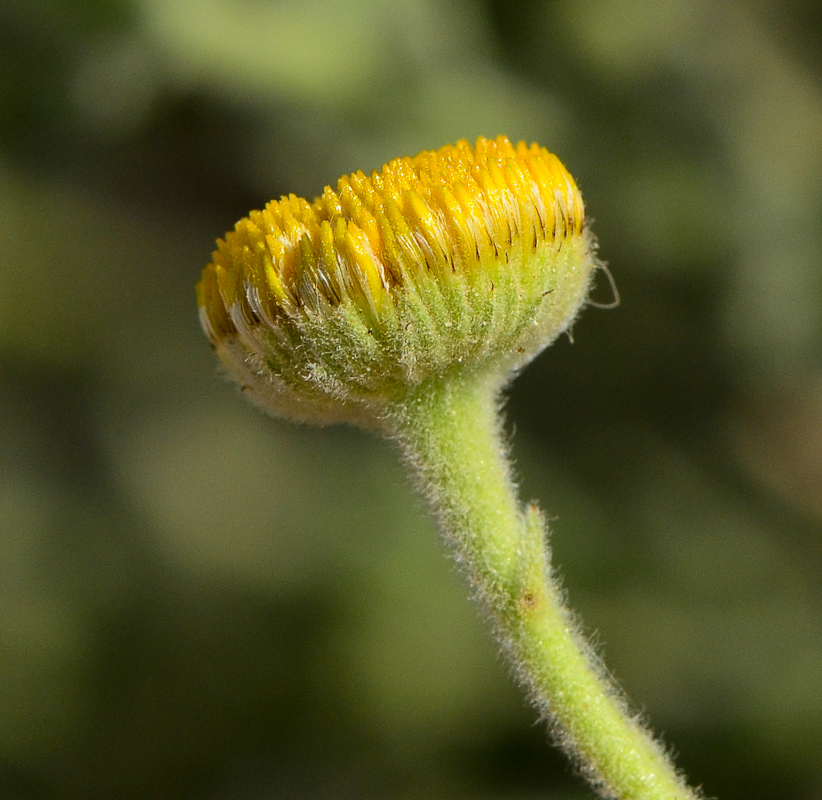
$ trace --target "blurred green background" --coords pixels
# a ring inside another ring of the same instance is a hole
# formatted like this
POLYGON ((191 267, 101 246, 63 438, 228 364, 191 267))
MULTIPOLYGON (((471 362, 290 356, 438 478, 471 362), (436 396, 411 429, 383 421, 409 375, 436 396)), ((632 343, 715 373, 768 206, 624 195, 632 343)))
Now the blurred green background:
MULTIPOLYGON (((0 797, 16 800, 183 798, 579 799, 589 797, 512 685, 390 446, 351 429, 304 429, 261 417, 222 379, 197 322, 193 286, 218 237, 249 210, 289 191, 312 197, 343 173, 480 134, 538 141, 558 153, 578 180, 623 301, 615 312, 589 308, 575 328, 518 378, 507 405, 524 498, 539 498, 553 519, 553 547, 570 597, 619 680, 706 794, 726 800, 820 800, 822 788, 822 6, 810 0, 127 0, 3 0, 0 14, 0 797)), ((611 299, 604 281, 594 297, 611 299)))

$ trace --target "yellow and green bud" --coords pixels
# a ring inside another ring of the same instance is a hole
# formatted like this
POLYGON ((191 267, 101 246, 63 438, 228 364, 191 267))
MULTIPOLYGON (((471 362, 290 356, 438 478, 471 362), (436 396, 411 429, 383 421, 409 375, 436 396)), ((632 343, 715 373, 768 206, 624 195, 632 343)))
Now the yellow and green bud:
POLYGON ((557 157, 537 145, 511 144, 504 136, 493 140, 479 139, 473 148, 466 141, 392 161, 369 176, 359 172, 342 178, 311 203, 291 194, 246 217, 221 241, 197 288, 202 325, 228 371, 255 403, 271 414, 315 422, 348 421, 376 427, 393 405, 428 379, 455 373, 483 373, 501 383, 571 325, 586 296, 595 260, 593 240, 585 225, 583 202, 575 183, 557 157))

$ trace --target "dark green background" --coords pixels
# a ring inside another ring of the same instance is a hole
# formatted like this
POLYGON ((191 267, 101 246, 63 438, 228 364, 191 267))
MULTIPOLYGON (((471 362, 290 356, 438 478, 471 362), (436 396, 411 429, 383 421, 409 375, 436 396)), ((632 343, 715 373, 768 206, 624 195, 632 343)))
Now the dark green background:
MULTIPOLYGON (((223 381, 197 324, 193 286, 217 238, 250 209, 291 190, 312 197, 343 173, 479 134, 536 140, 559 154, 578 181, 623 301, 616 311, 586 310, 574 330, 530 366, 510 392, 509 419, 524 498, 538 498, 553 518, 553 546, 568 593, 619 680, 706 794, 728 800, 820 800, 822 785, 822 11, 812 0, 572 0, 513 3, 496 0, 137 0, 133 2, 4 0, 0 13, 0 797, 18 800, 167 798, 564 799, 588 797, 512 685, 390 446, 354 430, 299 428, 259 416, 223 381)), ((604 281, 595 299, 611 299, 604 281)))

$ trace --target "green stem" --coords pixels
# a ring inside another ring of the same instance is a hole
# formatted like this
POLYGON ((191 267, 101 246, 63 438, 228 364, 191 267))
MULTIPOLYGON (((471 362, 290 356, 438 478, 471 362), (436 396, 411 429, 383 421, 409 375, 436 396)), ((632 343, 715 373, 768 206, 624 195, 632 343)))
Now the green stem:
POLYGON ((510 473, 510 465, 502 443, 498 385, 480 378, 451 376, 426 383, 409 398, 392 418, 393 427, 421 488, 431 502, 446 537, 495 626, 501 644, 538 708, 550 718, 556 740, 574 759, 602 796, 630 800, 693 800, 696 796, 681 780, 663 750, 631 714, 575 626, 551 574, 546 543, 546 528, 538 508, 520 508, 510 473))

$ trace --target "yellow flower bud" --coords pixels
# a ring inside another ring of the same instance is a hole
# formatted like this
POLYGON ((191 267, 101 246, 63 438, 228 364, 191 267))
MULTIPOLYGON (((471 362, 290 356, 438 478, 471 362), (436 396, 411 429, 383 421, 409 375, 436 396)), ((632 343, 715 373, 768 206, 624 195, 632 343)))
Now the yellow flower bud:
POLYGON ((328 187, 312 203, 290 194, 241 220, 218 246, 197 287, 201 324, 230 374, 254 402, 271 414, 318 422, 349 421, 376 427, 390 407, 426 380, 456 372, 485 373, 501 383, 569 326, 585 299, 595 260, 593 239, 585 227, 583 203, 575 183, 556 156, 537 145, 511 144, 504 136, 493 140, 479 139, 473 149, 466 141, 392 161, 369 177, 360 172, 339 179, 336 191, 328 187))

